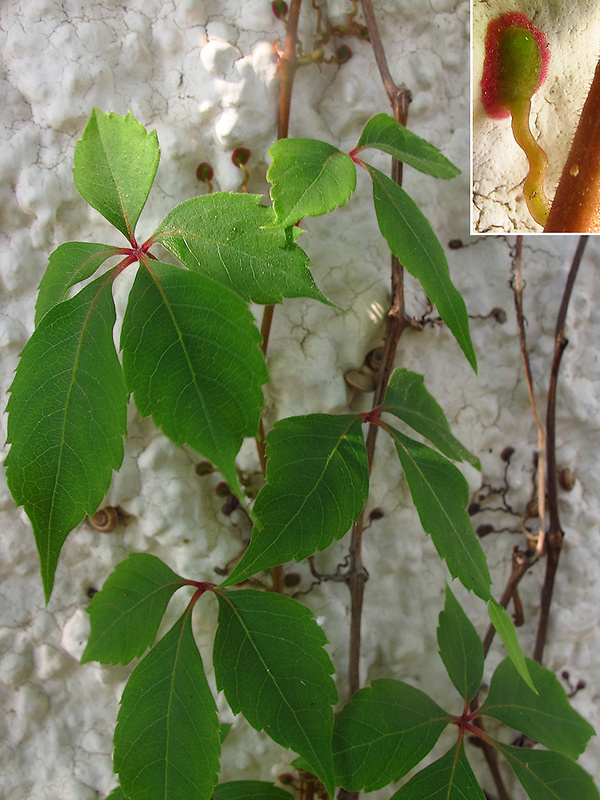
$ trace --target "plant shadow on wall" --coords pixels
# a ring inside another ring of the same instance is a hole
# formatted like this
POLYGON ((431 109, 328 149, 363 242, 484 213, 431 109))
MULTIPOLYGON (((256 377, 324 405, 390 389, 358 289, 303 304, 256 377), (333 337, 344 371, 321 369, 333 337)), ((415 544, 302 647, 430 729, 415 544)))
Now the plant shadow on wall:
MULTIPOLYGON (((445 255, 426 218, 401 187, 401 162, 435 178, 450 179, 459 172, 437 149, 405 128, 409 92, 391 80, 369 1, 363 3, 364 17, 394 113, 369 119, 349 154, 324 141, 286 138, 293 75, 298 65, 296 33, 300 2, 276 5, 280 16, 286 13, 287 39, 281 56, 282 96, 278 142, 270 149, 271 208, 251 193, 209 193, 176 206, 144 243, 137 242, 136 226, 152 186, 159 161, 158 138, 132 117, 93 111, 75 153, 74 181, 82 197, 128 239, 125 247, 70 241, 51 254, 36 305, 36 328, 22 354, 9 401, 7 478, 16 503, 24 506, 34 528, 46 600, 50 599, 61 548, 70 531, 97 508, 122 460, 128 395, 176 444, 193 446, 223 477, 227 491, 252 522, 251 544, 220 584, 179 575, 154 555, 135 553, 118 565, 90 604, 91 634, 82 660, 124 665, 143 655, 124 689, 114 737, 114 767, 120 781, 112 800, 290 798, 288 789, 260 781, 218 782, 220 747, 228 728, 221 725, 192 631, 192 612, 202 596, 216 597, 219 611, 212 655, 216 680, 233 712, 297 755, 298 795, 349 798, 396 783, 423 760, 449 725, 456 727, 456 740, 443 756, 417 773, 394 794, 394 798, 485 798, 467 759, 465 740, 473 736, 482 746, 500 798, 510 797, 498 767, 499 752, 531 798, 598 799, 592 778, 576 762, 594 731, 573 709, 554 675, 522 652, 504 605, 492 598, 488 565, 468 514, 469 485, 452 461, 480 463, 452 434, 443 411, 427 389, 422 375, 392 367, 399 337, 413 323, 403 310, 403 267, 418 280, 473 368, 477 368, 465 304, 451 280, 445 255), (369 173, 378 224, 392 254, 392 297, 371 411, 351 414, 313 414, 282 419, 264 436, 262 386, 268 379, 265 357, 274 307, 284 298, 304 297, 333 306, 314 283, 306 255, 299 245, 301 219, 326 214, 347 203, 355 189, 357 166, 369 173), (437 632, 440 656, 460 699, 451 711, 406 682, 382 678, 359 690, 360 619, 366 574, 360 554, 375 439, 380 430, 391 438, 421 522, 452 575, 487 604, 491 622, 509 653, 496 669, 485 699, 479 697, 489 636, 484 644, 448 586, 437 632), (345 565, 332 577, 349 585, 351 604, 349 702, 334 716, 337 695, 325 634, 306 605, 284 593, 284 564, 310 558, 352 530, 345 565), (251 501, 235 460, 246 437, 255 437, 266 483, 251 501), (129 267, 137 268, 122 324, 119 359, 112 336, 116 317, 112 291, 115 278, 129 267), (484 717, 494 718, 541 744, 543 749, 504 744, 486 731, 484 717), (160 624, 173 594, 182 588, 192 595, 180 619, 156 642, 160 624), (392 179, 364 159, 371 148, 393 156, 392 179), (273 579, 268 591, 247 587, 254 576, 269 570, 273 579), (179 261, 176 266, 159 261, 152 249, 160 243, 179 261), (247 303, 265 306, 261 338, 247 303)), ((550 534, 535 539, 527 567, 560 537, 550 510, 550 534)), ((553 447, 546 446, 548 472, 553 447)))

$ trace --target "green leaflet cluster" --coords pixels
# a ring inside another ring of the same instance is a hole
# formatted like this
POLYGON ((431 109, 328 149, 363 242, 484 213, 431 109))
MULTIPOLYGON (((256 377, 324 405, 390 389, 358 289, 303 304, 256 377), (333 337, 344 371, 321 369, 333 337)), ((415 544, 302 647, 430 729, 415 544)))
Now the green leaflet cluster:
MULTIPOLYGON (((591 779, 574 762, 593 730, 572 710, 554 676, 524 657, 507 614, 491 597, 487 562, 467 515, 468 484, 452 461, 480 463, 453 435, 441 408, 427 390, 422 376, 401 368, 393 372, 382 406, 370 415, 314 414, 279 420, 268 435, 266 482, 250 511, 254 524, 251 542, 240 563, 220 586, 184 579, 151 554, 133 554, 117 567, 90 605, 91 635, 82 660, 126 664, 143 656, 124 689, 116 727, 114 764, 120 783, 111 800, 286 800, 290 793, 260 780, 218 783, 220 747, 228 729, 221 724, 192 630, 192 610, 203 593, 215 596, 220 607, 213 653, 215 677, 233 712, 299 755, 303 766, 318 776, 332 797, 336 787, 370 791, 400 779, 426 756, 449 723, 459 726, 457 745, 399 789, 394 798, 483 798, 462 747, 465 734, 484 713, 532 736, 550 750, 521 750, 494 741, 533 800, 599 800, 591 779), (362 425, 377 423, 391 436, 420 520, 452 574, 487 603, 490 617, 510 655, 495 672, 487 698, 476 714, 466 711, 482 682, 482 643, 449 589, 438 632, 441 657, 466 706, 461 717, 452 716, 416 688, 385 678, 358 692, 334 721, 337 696, 324 634, 308 609, 289 596, 232 587, 260 571, 309 556, 342 538, 360 514, 369 494, 369 471, 362 425), (187 585, 196 590, 181 618, 155 643, 171 595, 187 585)), ((302 217, 323 215, 348 201, 356 185, 356 166, 366 168, 372 180, 377 221, 390 249, 422 284, 474 369, 476 364, 464 301, 451 282, 444 253, 424 216, 400 187, 357 155, 376 147, 431 176, 449 179, 459 172, 437 149, 381 113, 368 122, 350 155, 326 143, 308 139, 284 139, 271 148, 272 209, 255 195, 220 193, 190 199, 172 210, 142 245, 136 239, 137 224, 153 184, 159 160, 158 138, 134 119, 94 110, 76 150, 74 180, 83 198, 127 238, 127 247, 81 242, 65 243, 53 252, 39 290, 34 333, 22 353, 9 400, 7 479, 16 502, 23 505, 33 525, 46 599, 50 597, 60 551, 69 532, 98 507, 122 461, 128 396, 177 444, 187 443, 215 465, 234 493, 241 497, 235 461, 243 439, 257 434, 263 402, 262 387, 268 377, 258 331, 247 303, 272 304, 303 296, 332 305, 313 282, 308 258, 297 242, 302 217), (119 359, 113 338, 116 315, 112 289, 115 278, 130 265, 137 269, 122 323, 119 359), (160 262, 150 250, 160 242, 179 262, 178 267, 160 262)))

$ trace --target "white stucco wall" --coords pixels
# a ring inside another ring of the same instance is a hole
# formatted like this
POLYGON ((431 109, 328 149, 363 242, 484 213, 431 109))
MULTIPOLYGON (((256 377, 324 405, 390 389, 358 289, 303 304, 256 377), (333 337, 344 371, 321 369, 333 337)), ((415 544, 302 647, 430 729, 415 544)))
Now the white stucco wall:
MULTIPOLYGON (((72 183, 73 150, 94 104, 105 111, 132 112, 144 124, 158 131, 162 152, 157 182, 139 226, 143 239, 172 206, 206 189, 194 179, 200 161, 213 163, 216 189, 237 190, 241 176, 229 159, 235 146, 252 150, 250 191, 266 193, 267 151, 275 136, 277 81, 271 43, 284 35, 266 0, 135 0, 94 4, 52 0, 5 1, 0 11, 0 51, 3 61, 0 268, 0 384, 4 401, 19 354, 33 328, 35 293, 51 250, 69 239, 120 243, 120 236, 79 198, 72 183)), ((112 772, 112 735, 120 694, 129 669, 78 664, 87 634, 88 589, 100 587, 115 565, 130 552, 152 552, 185 576, 206 580, 242 547, 238 533, 221 513, 212 477, 200 479, 193 472, 197 454, 175 447, 132 407, 124 464, 106 499, 131 515, 112 535, 97 533, 84 524, 69 537, 62 553, 52 600, 45 608, 33 537, 26 517, 13 503, 3 478, 0 484, 0 677, 2 758, 0 794, 8 800, 90 800, 104 797, 117 782, 112 772)), ((507 445, 516 448, 509 472, 511 506, 522 512, 529 496, 536 437, 522 375, 509 280, 512 238, 469 238, 469 3, 464 0, 379 0, 375 5, 393 76, 413 89, 409 127, 441 148, 464 172, 448 183, 406 170, 405 187, 427 213, 443 245, 460 238, 466 246, 447 250, 453 280, 466 297, 480 367, 474 376, 449 332, 438 326, 402 337, 397 364, 425 374, 426 384, 444 408, 457 436, 482 459, 483 473, 464 469, 475 496, 481 481, 500 487, 505 464, 499 456, 507 445), (506 325, 484 317, 496 306, 507 311, 506 325)), ((382 326, 377 312, 389 301, 389 257, 376 225, 368 182, 361 174, 355 198, 330 218, 307 220, 301 243, 312 258, 316 282, 348 315, 310 301, 286 301, 276 312, 269 352, 271 383, 266 387, 268 423, 296 413, 347 411, 348 395, 342 375, 380 341, 382 326)), ((565 537, 545 665, 587 683, 572 701, 594 726, 600 725, 600 696, 597 683, 600 648, 600 470, 597 462, 600 371, 596 343, 600 327, 597 280, 600 246, 591 240, 573 299, 559 394, 558 461, 576 472, 575 489, 560 496, 565 537)), ((413 682, 450 709, 461 710, 439 660, 435 633, 447 572, 421 530, 391 447, 380 437, 369 507, 381 506, 386 515, 366 533, 364 558, 370 574, 364 615, 363 680, 389 676, 413 682)), ((351 40, 354 57, 346 64, 298 71, 289 134, 325 139, 346 149, 353 146, 367 118, 388 108, 369 44, 351 40)), ((525 243, 526 311, 534 377, 543 404, 550 366, 554 320, 575 238, 534 236, 525 243)), ((284 769, 288 755, 238 719, 223 749, 223 779, 269 779, 284 769)), ((330 583, 308 597, 331 642, 330 651, 343 679, 347 665, 348 594, 344 585, 330 583)), ((512 546, 524 543, 520 534, 501 533, 483 538, 498 597, 509 573, 512 546)), ((525 653, 531 654, 544 564, 538 564, 521 584, 526 620, 520 634, 525 653)), ((208 670, 215 611, 212 599, 204 597, 195 614, 198 642, 208 670)), ((333 570, 348 548, 346 539, 316 560, 323 571, 333 570)), ((600 780, 600 744, 594 739, 580 763, 600 780)), ((423 293, 408 279, 409 312, 420 316, 426 308, 423 293)), ((482 635, 487 625, 484 605, 471 597, 466 603, 482 635)), ((473 520, 516 529, 516 519, 495 512, 473 520)), ((329 13, 338 24, 351 5, 343 0, 328 0, 329 13)), ((303 12, 301 37, 307 46, 313 39, 308 2, 303 12)), ((252 442, 241 451, 244 466, 257 465, 252 442)), ((487 677, 504 655, 499 645, 488 658, 487 677)), ((1 417, 0 440, 5 442, 7 421, 1 417)), ((232 719, 219 697, 224 720, 232 719)), ((371 796, 389 798, 387 788, 371 796)))

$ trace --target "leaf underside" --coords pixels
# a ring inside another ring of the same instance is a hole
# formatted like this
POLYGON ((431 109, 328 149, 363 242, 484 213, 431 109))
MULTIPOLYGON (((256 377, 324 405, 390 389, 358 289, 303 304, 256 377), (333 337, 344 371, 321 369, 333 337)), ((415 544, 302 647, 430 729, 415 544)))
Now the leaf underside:
POLYGON ((334 783, 332 753, 333 713, 332 706, 337 700, 337 693, 331 675, 333 667, 324 647, 327 641, 308 608, 287 596, 251 590, 216 591, 219 604, 219 618, 214 647, 214 663, 217 686, 223 692, 234 714, 241 713, 256 730, 263 730, 276 742, 294 751, 303 757, 333 797, 334 783))
POLYGON ((190 615, 186 612, 140 663, 131 675, 123 693, 114 739, 114 768, 119 775, 120 783, 128 800, 182 800, 209 800, 218 775, 220 749, 219 725, 216 706, 206 679, 201 659, 191 630, 190 615))
POLYGON ((260 335, 244 302, 234 293, 205 276, 152 260, 151 266, 141 265, 132 288, 123 324, 121 343, 126 382, 142 415, 152 414, 154 421, 176 445, 188 444, 206 457, 219 469, 234 492, 240 493, 235 464, 235 459, 244 437, 256 435, 263 401, 261 385, 268 379, 263 356, 259 347, 260 335))
POLYGON ((260 304, 272 304, 281 302, 282 298, 307 297, 329 303, 315 284, 309 269, 309 259, 302 249, 293 243, 288 244, 283 230, 270 227, 276 218, 271 208, 259 204, 260 195, 227 193, 223 192, 190 199, 179 205, 166 216, 152 238, 163 245, 191 270, 207 275, 237 293, 245 300, 260 304))
POLYGON ((483 644, 474 627, 447 585, 445 607, 440 614, 437 635, 441 658, 455 687, 465 701, 470 701, 480 688, 484 669, 484 657, 483 644))
POLYGON ((488 603, 488 614, 493 625, 505 645, 507 652, 517 671, 522 678, 532 691, 536 694, 537 690, 533 682, 513 624, 506 611, 493 597, 488 603))
POLYGON ((13 444, 6 460, 8 484, 17 504, 23 505, 34 529, 46 599, 50 597, 60 550, 68 534, 86 515, 95 513, 109 486, 112 472, 120 467, 123 457, 123 436, 126 431, 126 391, 113 340, 115 314, 111 279, 101 275, 71 299, 53 307, 42 319, 23 351, 14 381, 10 389, 8 439, 13 444))
POLYGON ((458 469, 440 454, 423 444, 409 438, 390 426, 388 430, 394 441, 420 521, 426 533, 430 534, 440 557, 445 559, 452 576, 458 578, 468 590, 473 591, 485 601, 489 600, 491 580, 486 559, 466 509, 469 497, 468 484, 458 469))
POLYGON ((458 750, 456 745, 448 751, 445 755, 416 774, 397 792, 392 796, 391 800, 438 800, 485 800, 485 796, 476 779, 470 766, 461 743, 458 750))
POLYGON ((400 779, 429 753, 450 721, 450 716, 425 693, 403 682, 389 679, 380 679, 372 682, 371 686, 355 693, 350 703, 343 708, 336 720, 334 732, 334 759, 339 785, 348 790, 370 792, 400 779))
POLYGON ((116 567, 99 592, 95 594, 87 610, 90 615, 91 630, 89 639, 81 660, 82 664, 94 660, 104 663, 129 663, 133 658, 141 656, 145 650, 153 644, 169 601, 174 592, 182 586, 182 579, 158 558, 146 553, 133 553, 116 567))
POLYGON ((360 513, 368 494, 368 463, 360 419, 355 415, 333 415, 315 414, 289 418, 277 422, 267 437, 267 484, 258 494, 253 510, 256 522, 249 547, 226 584, 235 584, 246 576, 291 560, 298 561, 324 549, 347 532, 360 513))

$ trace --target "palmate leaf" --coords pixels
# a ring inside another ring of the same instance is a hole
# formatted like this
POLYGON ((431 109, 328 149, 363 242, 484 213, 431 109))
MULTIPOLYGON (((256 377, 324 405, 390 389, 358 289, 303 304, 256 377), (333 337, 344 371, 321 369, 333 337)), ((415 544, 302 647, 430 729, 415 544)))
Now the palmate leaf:
POLYGON ((358 516, 367 498, 369 479, 367 458, 360 418, 355 415, 334 415, 314 414, 289 418, 277 422, 267 437, 267 484, 258 494, 253 510, 255 525, 250 544, 241 561, 223 585, 235 584, 247 576, 291 560, 299 561, 326 547, 344 535, 358 516))
POLYGON ((499 664, 493 675, 488 696, 481 708, 481 713, 498 719, 551 749, 556 750, 573 759, 577 759, 584 750, 595 730, 571 706, 564 690, 553 673, 531 659, 526 659, 528 669, 539 694, 534 694, 521 678, 511 660, 507 658, 499 664))
POLYGON ((322 215, 347 202, 356 186, 356 168, 351 158, 334 146, 318 140, 303 138, 288 138, 277 141, 268 151, 273 161, 267 173, 267 179, 272 185, 271 196, 277 219, 275 223, 278 227, 290 227, 305 217, 322 215))
POLYGON ((442 409, 425 387, 423 375, 399 368, 392 373, 383 403, 383 411, 389 412, 409 425, 432 442, 447 457, 459 461, 467 461, 480 470, 480 461, 463 446, 453 435, 442 409))
POLYGON ((120 467, 123 457, 123 436, 126 431, 126 390, 113 339, 115 316, 111 277, 100 276, 71 299, 53 307, 43 318, 25 347, 10 392, 7 441, 12 445, 6 460, 7 481, 16 503, 23 506, 32 523, 41 564, 41 573, 46 599, 50 598, 59 553, 68 534, 86 515, 94 513, 109 487, 112 471, 120 467))
POLYGON ((513 624, 505 610, 493 597, 488 602, 488 614, 493 625, 503 642, 510 658, 518 673, 533 692, 537 694, 537 690, 533 682, 513 624))
POLYGON ((69 242, 59 246, 50 256, 48 266, 40 284, 36 306, 35 324, 37 325, 46 312, 56 304, 67 299, 69 291, 74 285, 91 277, 98 268, 110 257, 119 254, 119 249, 113 246, 97 243, 75 242, 69 242))
POLYGON ((567 757, 558 752, 517 747, 496 743, 496 747, 509 762, 517 777, 531 800, 599 800, 600 795, 592 777, 579 766, 567 757))
POLYGON ((426 533, 430 534, 440 557, 445 559, 452 576, 458 578, 468 590, 473 591, 485 601, 489 601, 491 580, 485 556, 473 528, 466 509, 469 497, 468 484, 458 469, 445 458, 429 447, 405 436, 390 426, 386 427, 394 441, 420 521, 426 533))
POLYGON ((161 622, 170 599, 174 592, 184 584, 184 580, 156 557, 145 553, 134 553, 118 565, 99 592, 95 594, 87 610, 91 619, 91 633, 80 663, 94 660, 104 663, 114 664, 118 663, 127 664, 134 658, 139 656, 154 643, 161 622))
POLYGON ((263 781, 243 781, 232 781, 220 784, 213 790, 212 800, 292 800, 292 795, 279 787, 271 783, 263 781))
POLYGON ((356 149, 375 148, 387 153, 399 160, 425 173, 437 178, 450 179, 460 174, 460 170, 453 164, 434 146, 400 124, 392 117, 383 113, 376 115, 368 121, 361 135, 356 149))
POLYGON ((105 114, 95 107, 75 150, 73 175, 76 188, 85 200, 131 241, 136 224, 151 189, 159 161, 159 147, 156 131, 148 132, 129 112, 124 118, 115 113, 105 114))
POLYGON ((191 615, 187 609, 180 619, 152 649, 134 670, 123 692, 114 738, 114 767, 127 800, 182 800, 208 800, 217 781, 220 750, 219 726, 216 706, 206 679, 201 659, 191 629, 191 615))
POLYGON ((234 492, 240 493, 235 464, 235 459, 244 437, 256 435, 263 400, 261 386, 268 378, 263 356, 259 347, 260 335, 244 302, 234 293, 204 275, 153 261, 148 265, 141 265, 131 290, 123 324, 121 343, 126 382, 142 415, 152 414, 155 423, 178 445, 187 443, 216 465, 234 492))
POLYGON ((348 790, 370 792, 400 779, 429 753, 452 718, 425 693, 405 683, 389 679, 380 679, 372 682, 371 686, 355 693, 350 703, 344 707, 336 719, 334 731, 334 762, 339 785, 348 790))
POLYGON ((484 659, 483 644, 474 627, 447 585, 446 588, 445 609, 440 613, 437 637, 440 650, 440 655, 450 678, 455 687, 465 701, 470 701, 480 688, 484 667, 484 659))
POLYGON ((280 303, 283 297, 308 297, 327 303, 329 302, 316 286, 309 270, 309 259, 302 249, 293 243, 287 244, 283 230, 267 227, 276 219, 272 209, 259 204, 260 196, 240 193, 234 194, 222 192, 190 199, 179 205, 166 216, 152 238, 163 245, 190 269, 205 274, 239 294, 244 300, 262 304, 280 303))
POLYGON ((391 800, 485 800, 485 796, 474 775, 468 761, 462 743, 458 747, 454 746, 442 757, 415 775, 397 792, 392 796, 391 800))
POLYGON ((464 300, 451 281, 446 256, 428 221, 412 200, 400 186, 371 165, 365 164, 372 179, 375 209, 380 229, 391 251, 421 284, 430 300, 435 304, 441 317, 454 335, 472 367, 476 369, 476 358, 469 331, 468 317, 464 300))
POLYGON ((265 731, 274 741, 302 756, 333 797, 334 781, 332 753, 333 714, 332 705, 337 701, 337 692, 331 676, 333 667, 324 647, 327 638, 315 621, 310 610, 293 599, 279 594, 249 590, 217 590, 219 617, 214 646, 214 663, 217 688, 223 690, 233 713, 241 713, 254 728, 265 731))

